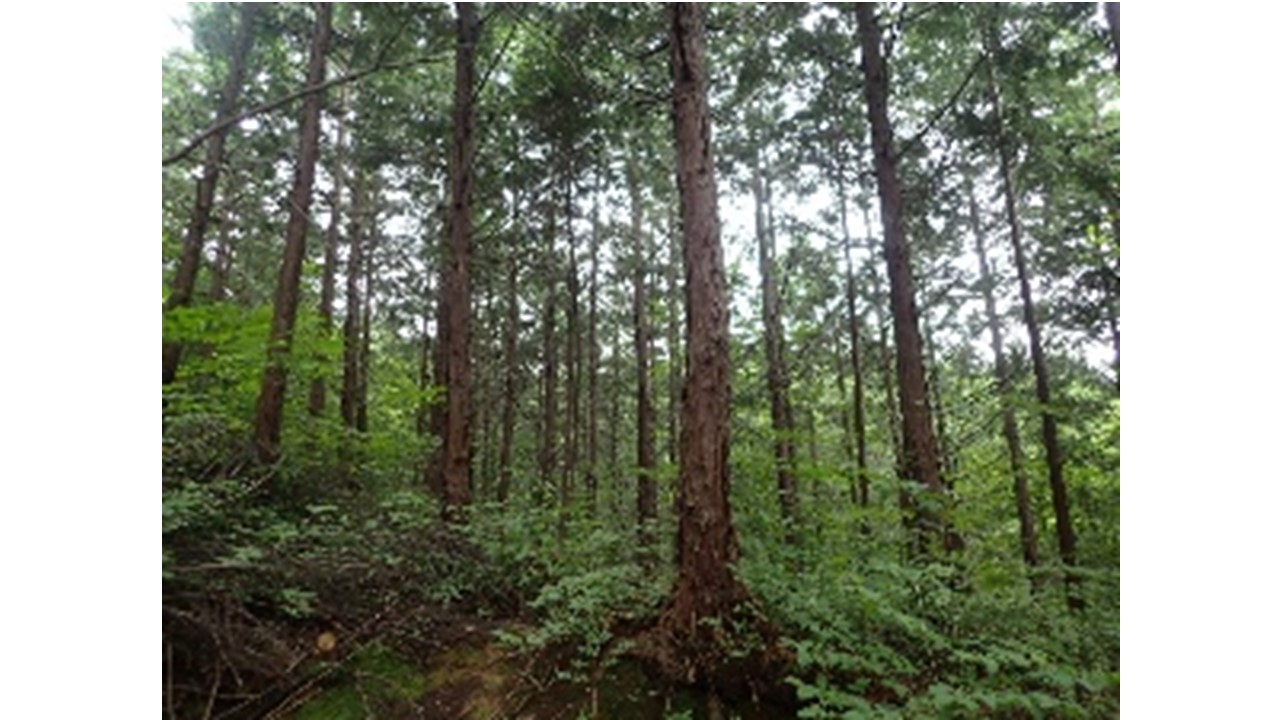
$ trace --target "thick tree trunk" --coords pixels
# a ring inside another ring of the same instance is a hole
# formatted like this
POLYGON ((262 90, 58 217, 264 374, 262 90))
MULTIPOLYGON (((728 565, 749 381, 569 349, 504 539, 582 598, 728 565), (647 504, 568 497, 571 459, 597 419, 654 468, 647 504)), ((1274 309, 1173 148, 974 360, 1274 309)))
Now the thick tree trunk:
MULTIPOLYGON (((872 3, 856 3, 855 8, 862 50, 865 94, 867 102, 884 234, 884 254, 888 268, 899 386, 903 428, 905 476, 941 498, 945 494, 931 412, 928 399, 909 248, 905 232, 901 191, 896 171, 892 132, 888 117, 889 80, 886 64, 881 51, 881 33, 872 3)), ((925 550, 926 538, 941 538, 947 550, 958 549, 958 537, 946 530, 938 513, 916 504, 914 515, 921 542, 918 549, 925 550)))
MULTIPOLYGON (((1023 310, 1024 321, 1027 327, 1038 402, 1041 410, 1042 434, 1055 515, 1055 523, 1060 557, 1066 567, 1065 578, 1068 607, 1074 611, 1083 611, 1085 602, 1080 593, 1080 578, 1077 572, 1076 538, 1072 523, 1063 466, 1064 462, 1057 433, 1057 419, 1053 409, 1048 369, 1031 289, 1027 260, 1023 245, 1021 219, 1017 204, 1017 192, 1011 148, 1004 126, 1001 92, 992 63, 987 62, 990 97, 997 135, 997 146, 1006 219, 1009 229, 1023 310)), ((998 56, 999 42, 996 28, 990 28, 987 37, 989 59, 998 56)))
MULTIPOLYGON (((340 108, 337 121, 338 129, 332 171, 334 185, 330 197, 330 216, 326 237, 319 309, 322 335, 329 337, 333 331, 333 315, 340 234, 341 210, 344 174, 343 151, 345 144, 345 125, 342 121, 340 108)), ((327 386, 325 370, 320 370, 312 380, 309 399, 309 412, 316 417, 322 416, 326 405, 327 386)))
MULTIPOLYGON (((795 423, 789 395, 789 376, 783 349, 784 335, 775 263, 775 245, 772 222, 766 222, 766 208, 771 202, 770 192, 762 171, 760 158, 757 153, 752 180, 752 190, 755 206, 755 229, 757 240, 759 270, 762 281, 762 317, 764 329, 767 386, 769 394, 777 489, 782 517, 785 528, 784 537, 787 543, 794 544, 797 538, 795 532, 797 497, 795 473, 795 423)), ((772 207, 767 212, 772 216, 772 207)))
POLYGON ((479 32, 479 22, 474 3, 457 3, 457 43, 453 144, 451 162, 451 194, 450 251, 448 261, 448 282, 444 292, 449 296, 446 421, 443 460, 443 498, 448 520, 459 521, 463 519, 462 509, 470 503, 470 388, 471 378, 470 337, 471 316, 470 311, 471 196, 474 183, 474 99, 476 46, 479 32))
MULTIPOLYGON (((196 199, 184 238, 182 251, 165 307, 166 312, 189 305, 193 295, 213 206, 215 191, 223 163, 226 136, 231 128, 227 127, 215 133, 210 137, 200 179, 196 188, 196 199)), ((229 72, 217 108, 217 117, 220 122, 233 115, 244 83, 246 62, 252 45, 254 32, 253 23, 259 7, 253 3, 241 3, 239 23, 231 55, 229 72)), ((179 342, 167 342, 162 347, 162 383, 168 385, 174 380, 180 361, 182 347, 179 342)))
POLYGON ((637 442, 637 513, 641 558, 646 565, 652 566, 656 560, 655 544, 656 540, 655 527, 657 516, 657 484, 653 474, 656 468, 654 415, 650 373, 650 354, 651 334, 648 289, 649 241, 643 229, 643 214, 639 172, 633 159, 627 165, 627 180, 630 202, 631 233, 633 245, 633 309, 634 347, 636 362, 637 442))
MULTIPOLYGON (((305 254, 305 243, 320 135, 320 115, 323 93, 307 96, 302 113, 298 164, 288 205, 289 213, 283 258, 276 293, 267 362, 258 399, 255 426, 255 443, 257 458, 264 464, 273 464, 280 459, 280 440, 287 379, 286 368, 297 313, 300 278, 305 254)), ((326 56, 331 34, 332 3, 318 3, 316 28, 311 45, 307 81, 310 86, 324 81, 326 56)))
POLYGON ((1004 342, 994 296, 994 279, 987 258, 984 232, 974 190, 971 183, 968 188, 970 217, 979 263, 981 289, 995 364, 996 383, 1000 401, 1003 433, 1009 452, 1014 484, 1015 507, 1019 521, 1020 539, 1023 558, 1029 569, 1034 570, 1039 564, 1035 521, 1032 509, 1024 454, 1012 400, 1011 373, 1004 350, 1004 342))
POLYGON ((682 410, 679 509, 677 541, 678 575, 662 623, 676 637, 696 644, 701 640, 713 642, 714 629, 702 619, 727 620, 747 593, 732 572, 740 554, 729 502, 729 464, 730 368, 725 266, 720 237, 707 91, 703 5, 678 3, 670 5, 674 119, 678 183, 684 246, 687 374, 682 410))

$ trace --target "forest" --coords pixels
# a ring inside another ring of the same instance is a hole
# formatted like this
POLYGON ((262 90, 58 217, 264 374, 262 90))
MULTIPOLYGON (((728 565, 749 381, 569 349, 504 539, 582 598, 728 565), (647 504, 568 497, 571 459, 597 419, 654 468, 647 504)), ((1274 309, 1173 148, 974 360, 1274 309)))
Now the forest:
POLYGON ((190 41, 162 61, 162 704, 166 720, 409 718, 1112 718, 1120 709, 1120 41, 1118 3, 192 3, 183 29, 190 41))

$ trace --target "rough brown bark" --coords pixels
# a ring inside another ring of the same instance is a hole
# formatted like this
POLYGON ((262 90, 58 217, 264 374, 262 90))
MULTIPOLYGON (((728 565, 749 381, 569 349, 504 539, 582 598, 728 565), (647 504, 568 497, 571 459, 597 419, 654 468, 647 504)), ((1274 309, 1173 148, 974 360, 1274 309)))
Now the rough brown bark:
MULTIPOLYGON (((334 185, 330 197, 330 216, 326 236, 319 309, 322 335, 329 337, 333 330, 333 309, 336 284, 338 246, 340 239, 340 230, 343 183, 344 177, 343 154, 345 143, 345 125, 341 118, 343 104, 340 100, 337 123, 338 129, 332 171, 334 185)), ((326 404, 327 384, 324 371, 320 370, 312 380, 308 405, 310 414, 317 417, 323 415, 326 404)))
MULTIPOLYGON (((871 128, 873 152, 884 234, 884 253, 888 269, 899 387, 899 400, 902 416, 905 476, 938 498, 945 498, 937 445, 926 387, 921 337, 918 324, 909 245, 905 233, 901 192, 896 170, 892 131, 888 116, 889 79, 886 64, 881 51, 881 33, 872 3, 855 3, 855 10, 862 51, 862 66, 865 77, 864 88, 871 128)), ((930 538, 941 538, 947 550, 956 550, 958 538, 946 530, 938 513, 918 502, 914 508, 914 521, 920 534, 918 549, 923 551, 930 538)))
MULTIPOLYGON (((196 187, 196 199, 184 238, 182 251, 165 306, 165 312, 190 305, 202 257, 216 189, 224 158, 225 142, 230 126, 213 134, 209 140, 200 178, 196 187)), ((234 112, 243 86, 247 58, 252 47, 254 19, 259 7, 253 3, 241 3, 239 22, 231 54, 229 72, 221 93, 216 112, 220 120, 231 116, 234 112)), ((177 341, 162 344, 162 384, 168 385, 173 381, 180 363, 182 347, 177 341)))
POLYGON ((677 541, 678 573, 661 622, 675 636, 694 643, 715 633, 703 619, 728 619, 747 594, 731 570, 740 554, 729 502, 729 465, 730 370, 725 268, 719 226, 705 66, 704 9, 700 4, 677 3, 669 6, 677 175, 684 246, 687 375, 682 406, 679 510, 677 541))
MULTIPOLYGON (((299 286, 305 251, 305 243, 320 135, 320 114, 324 94, 317 93, 307 97, 302 113, 298 161, 291 196, 288 203, 289 213, 282 264, 277 287, 268 351, 268 359, 258 399, 255 426, 255 448, 258 459, 265 464, 275 463, 280 457, 280 439, 287 380, 286 364, 291 346, 297 311, 299 286)), ((308 84, 317 84, 324 81, 326 57, 331 34, 332 3, 318 3, 316 27, 311 46, 308 70, 308 84)))
POLYGON ((1025 458, 1012 400, 1011 373, 1005 354, 1003 336, 994 298, 994 279, 987 257, 984 232, 974 190, 971 183, 968 188, 970 217, 979 263, 981 289, 994 358, 997 391, 999 396, 1002 420, 1002 430, 1009 452, 1014 484, 1015 507, 1019 521, 1020 541, 1023 558, 1029 569, 1035 570, 1039 563, 1035 521, 1032 512, 1025 458))
MULTIPOLYGON (((1068 607, 1073 611, 1083 611, 1085 604, 1080 592, 1080 578, 1077 572, 1076 538, 1072 523, 1063 465, 1064 461, 1059 443, 1056 416, 1052 408, 1052 396, 1046 358, 1032 294, 1027 260, 1023 244, 1023 231, 1017 203, 1017 192, 1011 147, 1004 125, 1002 98, 993 63, 988 61, 987 69, 994 124, 997 132, 997 148, 1003 199, 1018 280, 1024 320, 1027 328, 1038 402, 1040 406, 1042 436, 1049 475, 1059 553, 1066 570, 1064 577, 1066 585, 1068 607)), ((996 27, 989 27, 986 39, 988 58, 999 56, 999 41, 996 27)))
POLYGON ((657 516, 657 484, 653 474, 656 468, 654 416, 650 372, 650 344, 651 336, 648 288, 648 268, 650 251, 648 238, 643 229, 643 214, 639 172, 634 160, 629 160, 627 168, 627 182, 630 202, 631 236, 633 244, 633 304, 634 350, 636 361, 637 444, 637 517, 641 556, 646 565, 652 565, 657 558, 653 548, 656 542, 655 527, 657 516))
POLYGON ((445 292, 448 296, 448 348, 446 420, 443 460, 443 497, 447 518, 456 521, 463 520, 462 509, 470 503, 470 386, 471 378, 470 337, 471 314, 470 310, 471 196, 474 183, 474 99, 476 46, 479 33, 479 21, 474 3, 457 3, 457 51, 455 85, 454 134, 451 161, 451 210, 448 279, 445 292))
POLYGON ((777 283, 770 189, 763 175, 758 152, 754 164, 751 188, 755 205, 755 228, 757 243, 759 271, 762 279, 762 315, 764 330, 767 387, 769 391, 777 490, 785 530, 784 538, 790 545, 797 541, 795 532, 797 497, 795 470, 795 423, 789 395, 789 374, 783 350, 784 334, 781 317, 781 305, 777 283), (766 207, 771 218, 766 222, 766 207))

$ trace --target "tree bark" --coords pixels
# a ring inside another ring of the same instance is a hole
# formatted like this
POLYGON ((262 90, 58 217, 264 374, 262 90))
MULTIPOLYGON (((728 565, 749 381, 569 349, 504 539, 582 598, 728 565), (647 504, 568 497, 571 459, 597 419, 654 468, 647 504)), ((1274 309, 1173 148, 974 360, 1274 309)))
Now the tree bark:
MULTIPOLYGON (((509 497, 513 473, 512 464, 512 450, 514 434, 518 367, 517 358, 519 323, 519 300, 518 296, 519 266, 517 248, 513 247, 508 260, 505 294, 506 314, 503 343, 504 363, 503 400, 499 457, 499 479, 497 489, 497 501, 504 504, 509 497)), ((512 211, 518 212, 518 199, 512 211)))
POLYGON ((598 494, 598 438, 600 353, 598 339, 598 274, 599 270, 598 255, 600 236, 599 199, 598 192, 593 201, 591 222, 590 259, 590 276, 587 343, 588 361, 587 473, 586 478, 590 511, 593 515, 597 512, 598 494))
POLYGON ((214 262, 211 271, 210 299, 214 302, 224 302, 230 297, 230 274, 233 253, 231 243, 230 233, 234 225, 235 210, 233 206, 227 204, 223 209, 223 216, 218 225, 214 262))
POLYGON ((746 598, 746 591, 731 571, 740 555, 729 502, 729 464, 730 368, 725 266, 720 236, 707 90, 704 7, 699 4, 674 3, 669 6, 672 54, 673 116, 684 249, 687 374, 682 407, 679 507, 677 542, 678 573, 662 622, 676 637, 695 643, 701 639, 713 642, 714 632, 703 618, 728 620, 736 606, 746 598))
POLYGON ((869 504, 869 477, 867 468, 863 373, 860 346, 860 320, 857 309, 855 277, 852 255, 852 238, 849 230, 847 201, 843 162, 836 175, 843 248, 845 263, 845 279, 846 307, 849 326, 850 357, 853 379, 853 433, 856 452, 855 481, 850 491, 859 506, 866 508, 869 504))
POLYGON ((364 249, 367 217, 369 201, 365 186, 365 174, 363 168, 356 168, 352 192, 353 199, 349 229, 349 245, 346 275, 346 294, 343 330, 343 373, 340 412, 344 427, 355 430, 357 423, 361 367, 360 362, 360 311, 362 307, 360 281, 364 264, 364 249))
POLYGON ((374 267, 378 243, 378 187, 375 181, 373 196, 370 203, 370 214, 368 228, 368 246, 363 258, 363 281, 364 291, 361 311, 359 357, 358 363, 359 369, 356 398, 356 408, 355 429, 361 433, 368 433, 368 395, 369 391, 372 307, 374 267))
MULTIPOLYGON (((224 158, 225 140, 231 126, 226 126, 210 137, 200 179, 196 187, 196 199, 184 238, 182 251, 165 307, 166 312, 190 305, 202 257, 216 189, 224 158)), ((220 120, 230 117, 234 112, 244 84, 245 70, 254 35, 254 19, 259 9, 255 3, 241 3, 239 23, 231 55, 229 72, 220 97, 216 113, 220 120)), ((180 363, 182 346, 179 342, 166 342, 162 350, 162 384, 167 385, 173 381, 180 363)))
POLYGON ((1066 570, 1064 577, 1067 593, 1067 604, 1071 611, 1083 611, 1085 604, 1080 592, 1080 578, 1076 570, 1076 538, 1072 523, 1064 472, 1064 462, 1058 438, 1057 418, 1053 410, 1049 374, 1030 284, 1028 265, 1023 245, 1021 219, 1017 204, 1017 191, 1010 142, 1005 129, 1001 94, 993 63, 999 52, 998 28, 990 27, 987 34, 988 72, 989 90, 997 138, 997 148, 1006 219, 1009 229, 1024 318, 1028 333, 1037 397, 1040 406, 1042 435, 1055 514, 1055 522, 1059 553, 1066 570))
POLYGON ((1024 560, 1030 570, 1034 570, 1039 564, 1035 521, 1032 509, 1024 454, 1017 422, 1013 407, 1011 373, 1004 350, 1004 342, 994 296, 994 278, 987 258, 985 236, 974 190, 970 182, 968 189, 970 217, 979 263, 981 289, 994 358, 997 390, 1000 402, 1003 434, 1008 448, 1014 483, 1015 505, 1019 523, 1021 549, 1024 560))
MULTIPOLYGON (((865 94, 868 110, 884 234, 884 254, 888 268, 891 306, 893 316, 904 445, 905 476, 939 499, 946 498, 940 470, 937 444, 927 392, 909 248, 905 232, 901 191, 896 171, 892 132, 888 117, 889 78, 886 64, 881 52, 881 33, 874 11, 874 3, 855 3, 855 9, 862 50, 865 94)), ((918 533, 917 551, 924 552, 931 538, 941 538, 947 551, 958 549, 957 537, 945 529, 938 512, 920 503, 914 503, 914 520, 918 533)))
POLYGON ((542 359, 543 363, 542 394, 541 445, 539 455, 540 481, 534 498, 541 503, 548 488, 554 487, 554 473, 556 465, 558 436, 557 429, 558 399, 557 395, 558 373, 558 353, 556 343, 557 292, 558 259, 555 252, 555 206, 549 201, 546 205, 546 241, 545 256, 547 284, 542 325, 542 359))
POLYGON ((565 232, 568 249, 568 262, 566 266, 566 394, 565 453, 563 470, 560 479, 560 520, 559 529, 562 537, 566 530, 567 517, 571 507, 575 486, 579 449, 578 445, 581 414, 581 327, 579 298, 580 286, 577 264, 576 238, 573 231, 573 185, 572 170, 568 169, 566 174, 564 202, 565 214, 565 232))
MULTIPOLYGON (((341 116, 343 103, 339 102, 336 124, 338 128, 332 170, 334 184, 330 198, 330 215, 326 238, 319 310, 321 322, 321 333, 327 338, 333 333, 333 316, 340 233, 341 212, 344 174, 343 157, 346 137, 345 126, 341 116)), ((309 410, 312 416, 318 417, 323 415, 326 404, 327 386, 325 373, 322 369, 312 380, 309 401, 309 410)))
MULTIPOLYGON (((282 264, 277 286, 268 352, 268 359, 258 399, 255 426, 255 446, 258 459, 265 464, 272 464, 280 460, 280 440, 287 379, 286 364, 291 346, 297 311, 299 290, 319 142, 322 93, 309 95, 304 105, 301 122, 299 157, 288 207, 289 213, 282 264)), ((318 3, 316 29, 312 40, 307 78, 309 84, 318 84, 324 81, 326 57, 331 34, 332 3, 318 3)))
POLYGON ((476 46, 479 33, 479 21, 474 3, 457 3, 457 48, 454 115, 454 135, 451 162, 451 198, 450 247, 446 293, 449 297, 448 326, 447 408, 444 449, 443 496, 447 518, 453 521, 464 520, 462 509, 470 503, 470 429, 469 425, 471 368, 470 347, 470 310, 471 196, 474 183, 474 99, 476 46))
POLYGON ((679 320, 681 311, 679 277, 681 272, 680 241, 673 209, 669 207, 668 214, 669 259, 666 270, 666 283, 670 308, 668 313, 667 340, 669 351, 668 384, 668 439, 667 448, 668 460, 674 467, 679 461, 679 423, 681 391, 681 375, 685 371, 680 349, 680 335, 679 320))
MULTIPOLYGON (((762 316, 764 328, 767 385, 770 398, 770 408, 777 490, 784 527, 784 538, 789 545, 798 541, 795 532, 797 497, 795 473, 795 423, 789 395, 789 375, 783 351, 784 332, 782 326, 780 300, 775 272, 775 245, 772 222, 766 222, 766 208, 771 202, 770 192, 762 171, 758 150, 753 168, 752 191, 755 204, 755 228, 757 240, 759 270, 762 281, 762 316)), ((772 207, 767 210, 772 216, 772 207)))
POLYGON ((656 542, 657 497, 654 417, 650 372, 650 319, 648 289, 649 241, 643 229, 643 212, 639 173, 633 154, 629 156, 626 175, 630 202, 631 233, 633 245, 633 309, 634 349, 636 361, 637 443, 637 516, 641 561, 651 568, 656 560, 655 546, 656 542))

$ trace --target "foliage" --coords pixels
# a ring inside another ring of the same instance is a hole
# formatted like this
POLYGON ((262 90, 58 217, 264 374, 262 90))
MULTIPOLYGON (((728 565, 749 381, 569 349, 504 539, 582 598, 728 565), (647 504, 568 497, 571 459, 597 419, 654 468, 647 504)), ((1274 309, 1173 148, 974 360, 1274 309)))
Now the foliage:
MULTIPOLYGON (((165 343, 181 343, 183 362, 162 394, 162 574, 166 648, 174 655, 165 676, 193 689, 226 666, 256 693, 305 676, 329 684, 298 717, 363 717, 424 693, 421 659, 390 637, 422 644, 447 636, 441 625, 491 621, 510 651, 566 660, 559 680, 594 682, 596 671, 626 652, 627 639, 656 616, 672 583, 686 308, 668 107, 671 78, 663 13, 645 4, 485 4, 479 51, 472 313, 472 503, 465 526, 446 525, 429 485, 444 394, 437 382, 454 68, 454 21, 448 5, 337 4, 330 77, 379 68, 326 92, 320 164, 292 340, 281 461, 265 467, 251 453, 298 136, 297 102, 238 123, 229 136, 192 304, 162 313, 165 343), (654 567, 642 563, 636 524, 636 312, 648 313, 659 515, 654 567), (316 631, 367 629, 342 659, 316 657, 316 631), (327 270, 338 288, 328 323, 319 310, 327 270), (349 267, 353 239, 363 238, 367 266, 349 267), (648 307, 632 308, 635 280, 648 283, 648 307), (369 203, 355 216, 355 177, 363 178, 369 203), (362 423, 343 417, 343 401, 365 410, 362 423), (312 409, 313 387, 325 391, 324 407, 312 409), (325 268, 331 226, 336 266, 325 268), (351 279, 364 302, 348 307, 351 279)), ((709 11, 712 122, 732 320, 731 509, 743 555, 736 569, 795 661, 784 671, 802 718, 1111 717, 1119 710, 1119 87, 1093 4, 878 4, 891 69, 891 112, 918 296, 912 299, 927 347, 926 372, 950 485, 946 501, 921 494, 900 479, 895 353, 853 10, 839 4, 716 4, 709 11), (797 517, 780 514, 749 181, 757 163, 768 182, 794 427, 797 517), (1016 288, 996 150, 1006 141, 1016 161, 1017 201, 1042 325, 1054 401, 1039 407, 1016 288), (1040 564, 1024 564, 982 288, 992 290, 1010 364, 1008 403, 1023 441, 1040 564), (1058 419, 1087 611, 1069 614, 1039 440, 1041 410, 1058 419), (911 557, 902 501, 934 502, 966 542, 950 557, 911 557), (861 381, 869 500, 858 505, 852 386, 861 381), (976 230, 985 233, 994 269, 984 288, 971 249, 976 230), (998 88, 1005 120, 996 123, 991 89, 998 88)), ((197 3, 192 14, 193 49, 164 59, 162 150, 170 155, 212 122, 235 26, 234 6, 197 3)), ((294 93, 302 80, 313 9, 306 5, 263 6, 241 107, 294 93)), ((162 273, 167 300, 193 212, 198 153, 163 168, 162 273)), ((231 708, 214 690, 168 689, 178 717, 231 708)))

